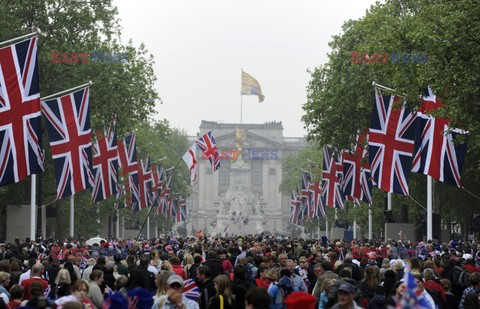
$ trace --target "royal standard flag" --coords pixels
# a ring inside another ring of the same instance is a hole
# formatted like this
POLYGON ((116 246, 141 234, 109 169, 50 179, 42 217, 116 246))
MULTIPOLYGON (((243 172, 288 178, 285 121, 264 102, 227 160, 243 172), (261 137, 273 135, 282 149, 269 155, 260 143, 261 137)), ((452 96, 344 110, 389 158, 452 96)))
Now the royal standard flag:
POLYGON ((259 99, 259 102, 263 102, 265 97, 262 93, 261 87, 257 80, 247 73, 243 71, 242 72, 242 84, 241 95, 257 95, 259 99))

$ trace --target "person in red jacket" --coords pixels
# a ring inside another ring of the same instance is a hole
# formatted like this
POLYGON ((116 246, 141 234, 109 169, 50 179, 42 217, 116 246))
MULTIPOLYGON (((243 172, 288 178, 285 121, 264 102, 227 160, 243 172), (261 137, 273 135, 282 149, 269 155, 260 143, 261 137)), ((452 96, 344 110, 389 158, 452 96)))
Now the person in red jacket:
POLYGON ((180 259, 176 256, 175 256, 171 258, 171 262, 173 270, 174 273, 178 275, 184 280, 188 279, 187 278, 186 272, 180 263, 180 259))
POLYGON ((424 284, 424 288, 429 292, 433 291, 439 293, 442 300, 444 305, 446 302, 446 297, 444 289, 441 284, 437 283, 435 280, 435 274, 433 269, 428 268, 423 271, 424 280, 425 280, 424 284))
POLYGON ((24 295, 23 300, 30 300, 31 298, 30 289, 30 285, 34 282, 39 281, 45 291, 48 287, 48 283, 46 280, 42 279, 42 275, 44 271, 44 266, 40 263, 37 262, 32 268, 31 271, 31 276, 30 278, 23 281, 21 285, 24 289, 24 295))

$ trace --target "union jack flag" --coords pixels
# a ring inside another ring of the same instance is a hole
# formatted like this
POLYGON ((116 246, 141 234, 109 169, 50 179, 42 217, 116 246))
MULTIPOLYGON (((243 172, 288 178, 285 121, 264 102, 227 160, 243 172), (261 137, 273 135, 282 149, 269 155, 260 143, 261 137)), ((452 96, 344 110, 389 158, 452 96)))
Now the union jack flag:
POLYGON ((132 210, 136 208, 136 205, 132 205, 132 195, 137 202, 139 200, 138 177, 137 157, 136 150, 136 140, 135 133, 131 133, 125 137, 124 141, 118 139, 118 151, 120 159, 120 163, 122 168, 122 175, 125 180, 124 184, 125 190, 125 195, 126 205, 132 208, 132 210))
POLYGON ((290 201, 290 224, 297 224, 298 222, 297 203, 297 198, 295 194, 295 191, 292 192, 292 197, 290 201))
POLYGON ((133 211, 138 211, 144 209, 153 205, 153 201, 151 191, 152 181, 152 177, 150 169, 150 164, 148 159, 146 160, 141 160, 138 164, 138 171, 139 193, 139 198, 137 206, 133 211))
POLYGON ((37 36, 29 39, 0 49, 0 186, 21 181, 29 175, 39 173, 44 170, 43 165, 44 161, 41 137, 41 111, 38 76, 37 53, 37 36))
POLYGON ((409 174, 411 167, 415 133, 417 126, 416 116, 406 107, 394 106, 400 104, 401 98, 397 96, 383 96, 379 89, 375 88, 375 104, 371 119, 369 134, 369 162, 371 167, 372 179, 372 184, 387 192, 394 192, 408 196, 408 184, 409 174))
POLYGON ((174 216, 175 214, 174 221, 176 223, 182 222, 181 215, 180 198, 180 197, 176 200, 175 207, 175 211, 174 216))
POLYGON ((344 202, 345 198, 342 190, 341 185, 343 177, 343 169, 340 158, 335 158, 333 155, 333 151, 329 146, 324 146, 323 151, 323 159, 322 182, 322 194, 323 204, 332 207, 344 209, 344 202))
POLYGON ((219 153, 217 149, 215 139, 212 133, 212 131, 209 131, 209 132, 205 134, 196 141, 197 144, 203 153, 209 160, 213 168, 214 172, 220 168, 220 162, 219 153))
POLYGON ((171 196, 173 197, 169 198, 168 205, 167 214, 167 218, 174 218, 175 221, 176 214, 177 202, 177 197, 175 196, 171 196))
POLYGON ((119 160, 117 144, 116 128, 116 116, 114 115, 110 126, 106 136, 105 137, 101 131, 97 131, 98 141, 92 145, 94 154, 93 159, 93 173, 95 181, 93 190, 92 191, 92 201, 97 202, 106 199, 112 195, 116 195, 120 191, 118 179, 118 170, 119 160))
POLYGON ((321 185, 319 181, 318 181, 311 185, 310 185, 309 189, 311 197, 311 204, 313 209, 313 213, 314 217, 319 218, 320 216, 324 217, 325 215, 325 210, 324 205, 322 201, 322 190, 321 185))
POLYGON ((462 188, 460 176, 466 150, 466 143, 454 143, 457 134, 466 133, 459 129, 453 129, 450 133, 448 128, 451 121, 445 118, 435 117, 428 115, 443 105, 437 98, 430 88, 428 90, 428 96, 422 98, 423 104, 419 109, 417 116, 420 127, 416 135, 414 157, 412 165, 412 171, 418 173, 429 175, 436 179, 456 186, 462 188))
POLYGON ((163 177, 164 171, 162 166, 157 167, 153 164, 151 165, 152 185, 152 192, 155 200, 158 198, 163 186, 163 177))
POLYGON ((57 199, 68 196, 94 186, 94 178, 91 170, 92 162, 91 137, 89 100, 89 88, 88 86, 72 93, 50 100, 42 102, 42 109, 47 127, 57 184, 57 199))
POLYGON ((120 184, 119 185, 119 190, 116 195, 116 197, 117 201, 114 204, 114 208, 117 210, 122 209, 127 207, 126 202, 125 195, 126 197, 125 186, 126 185, 120 184))
POLYGON ((311 205, 311 201, 310 186, 310 175, 309 171, 301 170, 302 174, 301 189, 301 194, 303 205, 304 217, 307 218, 312 218, 313 216, 313 205, 311 205))
MULTIPOLYGON (((179 210, 180 216, 180 221, 186 222, 187 220, 187 212, 186 205, 187 207, 186 201, 184 198, 180 197, 178 203, 179 210)), ((178 217, 178 214, 177 215, 178 217)))
POLYGON ((200 290, 193 279, 188 279, 184 281, 184 286, 182 294, 186 296, 189 300, 190 299, 194 301, 197 301, 200 296, 200 290))
POLYGON ((157 215, 161 215, 164 214, 168 217, 168 208, 170 201, 170 184, 171 186, 173 168, 170 168, 164 171, 166 180, 161 193, 160 194, 160 200, 157 209, 157 215))
POLYGON ((436 307, 433 307, 423 294, 423 292, 418 286, 412 273, 408 269, 404 275, 404 279, 403 281, 406 287, 401 298, 401 302, 397 304, 397 308, 402 308, 408 309, 406 308, 425 309, 433 309, 436 307))
POLYGON ((305 212, 306 214, 305 207, 305 206, 302 201, 302 197, 299 193, 297 188, 296 198, 297 202, 297 223, 300 224, 304 222, 302 221, 306 219, 305 212))
POLYGON ((368 152, 364 146, 367 142, 368 136, 367 131, 357 135, 356 142, 356 146, 353 153, 348 152, 344 152, 343 157, 343 171, 344 175, 343 186, 343 191, 345 195, 359 201, 364 201, 371 204, 371 193, 372 187, 370 179, 370 167, 368 161, 368 152))

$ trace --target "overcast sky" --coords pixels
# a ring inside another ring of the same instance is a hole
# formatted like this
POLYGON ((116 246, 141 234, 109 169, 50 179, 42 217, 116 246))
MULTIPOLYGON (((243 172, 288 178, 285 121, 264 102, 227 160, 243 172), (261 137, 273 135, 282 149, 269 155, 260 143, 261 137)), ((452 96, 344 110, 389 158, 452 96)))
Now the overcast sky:
POLYGON ((361 18, 374 0, 339 0, 335 1, 311 0, 177 0, 145 1, 115 0, 114 4, 118 7, 122 30, 122 42, 126 44, 130 38, 136 47, 143 42, 155 59, 155 72, 158 79, 156 88, 164 103, 156 106, 157 118, 167 118, 173 126, 185 129, 189 135, 195 135, 202 120, 236 123, 240 122, 240 106, 241 68, 259 81, 266 99, 260 104, 256 96, 243 96, 243 123, 263 123, 269 121, 282 121, 284 128, 284 136, 296 137, 307 135, 300 118, 303 113, 301 106, 306 102, 306 90, 310 77, 307 71, 326 62, 326 55, 329 50, 328 44, 332 35, 339 34, 344 20, 361 18))

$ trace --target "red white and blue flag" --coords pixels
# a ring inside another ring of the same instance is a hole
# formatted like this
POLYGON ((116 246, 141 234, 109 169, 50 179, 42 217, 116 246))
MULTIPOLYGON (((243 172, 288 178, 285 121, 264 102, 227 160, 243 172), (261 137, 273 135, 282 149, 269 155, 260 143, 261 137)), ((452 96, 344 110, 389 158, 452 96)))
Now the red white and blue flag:
POLYGON ((301 194, 304 214, 302 215, 306 218, 312 218, 313 216, 313 205, 311 205, 310 183, 310 175, 309 171, 301 170, 302 174, 301 187, 301 194))
POLYGON ((412 171, 418 173, 429 175, 438 180, 458 187, 462 187, 461 178, 461 171, 466 151, 466 143, 456 143, 455 140, 458 134, 466 133, 459 129, 449 129, 450 120, 446 118, 434 117, 430 114, 438 109, 443 105, 429 87, 428 95, 422 98, 423 103, 420 107, 417 114, 419 125, 415 142, 415 149, 412 166, 412 171))
POLYGON ((152 190, 152 177, 150 167, 150 163, 148 159, 144 160, 141 159, 138 164, 138 172, 139 194, 139 200, 137 201, 133 200, 133 204, 137 204, 133 211, 138 211, 144 209, 153 205, 152 190))
POLYGON ((53 99, 42 102, 42 109, 46 124, 49 138, 55 173, 57 184, 57 199, 74 194, 81 191, 94 186, 94 179, 91 168, 92 164, 91 135, 89 100, 89 88, 88 86, 72 93, 53 99))
POLYGON ((161 166, 157 168, 154 164, 151 165, 152 185, 152 190, 153 206, 154 206, 158 207, 160 200, 160 194, 162 190, 163 186, 163 167, 161 166))
POLYGON ((326 216, 325 215, 325 210, 324 205, 322 201, 322 190, 321 185, 319 181, 316 182, 310 185, 309 189, 311 197, 310 202, 312 206, 314 211, 313 215, 317 218, 326 216))
POLYGON ((301 194, 298 191, 298 187, 296 193, 297 207, 297 224, 301 224, 306 219, 305 215, 306 213, 305 209, 305 205, 303 203, 301 194))
MULTIPOLYGON (((187 207, 186 199, 185 199, 180 196, 179 198, 178 205, 180 216, 179 220, 185 222, 187 221, 187 212, 186 205, 187 207)), ((178 217, 178 214, 177 215, 178 217)))
POLYGON ((418 286, 412 273, 408 269, 404 275, 404 279, 402 284, 406 284, 406 289, 405 289, 401 298, 401 302, 397 304, 397 308, 408 309, 412 308, 419 309, 435 309, 435 306, 432 305, 424 295, 422 290, 418 286))
POLYGON ((380 90, 375 87, 375 103, 371 119, 369 134, 369 162, 371 167, 372 179, 372 183, 383 191, 409 195, 408 186, 409 174, 411 169, 415 135, 417 127, 416 115, 412 114, 409 109, 401 105, 401 98, 397 96, 383 96, 380 90))
POLYGON ((44 161, 41 137, 41 110, 38 75, 37 54, 37 36, 29 39, 0 49, 0 186, 21 181, 29 175, 42 172, 44 161))
POLYGON ((343 171, 344 175, 343 186, 343 191, 345 195, 359 201, 363 201, 369 204, 372 202, 371 197, 372 188, 371 181, 370 168, 368 160, 368 152, 365 146, 367 145, 368 135, 366 131, 361 134, 357 135, 355 149, 351 152, 343 152, 343 171))
POLYGON ((173 168, 170 168, 164 171, 165 177, 165 184, 163 185, 162 192, 160 193, 158 206, 157 209, 157 215, 163 215, 168 216, 168 209, 170 201, 170 184, 171 186, 173 168))
POLYGON ((172 196, 169 200, 167 213, 167 217, 170 218, 176 219, 177 202, 177 198, 176 196, 172 196))
POLYGON ((116 116, 114 115, 110 126, 105 137, 101 131, 97 131, 97 135, 98 139, 96 143, 93 144, 93 173, 95 181, 92 193, 92 201, 97 202, 106 199, 112 195, 116 195, 120 190, 118 179, 118 172, 119 160, 117 144, 116 128, 116 116))
POLYGON ((322 194, 323 204, 327 206, 344 209, 344 202, 345 198, 341 187, 343 176, 343 168, 341 162, 341 157, 337 158, 333 156, 333 149, 327 146, 324 146, 323 151, 323 159, 322 182, 322 194))
POLYGON ((217 149, 215 139, 212 133, 212 131, 209 131, 197 140, 196 143, 199 147, 203 153, 209 160, 212 166, 214 172, 220 168, 220 160, 219 153, 217 149))
POLYGON ((193 279, 188 279, 184 281, 184 286, 182 294, 186 296, 189 299, 195 301, 197 301, 200 296, 200 290, 193 279))
POLYGON ((135 133, 131 133, 125 137, 124 141, 118 139, 118 151, 120 159, 120 163, 122 168, 122 175, 124 179, 125 195, 126 205, 133 208, 132 209, 136 208, 132 206, 132 195, 134 195, 137 202, 139 200, 138 177, 137 157, 136 148, 136 138, 135 133))

